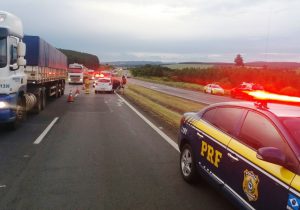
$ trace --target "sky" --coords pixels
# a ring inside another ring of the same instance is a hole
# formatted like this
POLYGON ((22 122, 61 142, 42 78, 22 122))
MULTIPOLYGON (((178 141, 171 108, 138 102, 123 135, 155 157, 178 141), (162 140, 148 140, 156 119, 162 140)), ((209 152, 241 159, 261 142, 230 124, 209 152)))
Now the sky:
POLYGON ((232 62, 237 54, 241 54, 245 62, 258 61, 291 61, 300 62, 300 0, 294 0, 0 0, 0 10, 8 11, 20 17, 23 21, 24 33, 30 35, 38 35, 56 47, 94 54, 98 56, 101 62, 118 61, 151 61, 174 62, 232 62))

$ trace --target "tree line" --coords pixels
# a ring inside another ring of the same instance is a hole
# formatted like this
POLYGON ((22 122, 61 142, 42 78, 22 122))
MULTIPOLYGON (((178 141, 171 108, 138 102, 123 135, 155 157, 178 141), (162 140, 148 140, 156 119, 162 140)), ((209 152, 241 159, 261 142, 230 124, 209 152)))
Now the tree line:
POLYGON ((204 69, 190 68, 179 70, 172 70, 166 67, 161 66, 157 66, 145 65, 147 66, 138 67, 131 70, 133 76, 138 76, 145 77, 149 76, 160 77, 168 77, 171 81, 176 81, 192 83, 203 85, 211 83, 216 83, 222 86, 223 88, 228 89, 235 87, 243 82, 248 82, 257 83, 263 85, 266 90, 272 92, 290 95, 300 95, 300 75, 297 71, 288 69, 282 69, 278 70, 270 69, 263 69, 243 67, 231 66, 216 66, 209 68, 204 69))
POLYGON ((67 56, 68 64, 77 63, 82 64, 88 68, 91 69, 95 70, 98 69, 99 65, 99 60, 97 56, 95 55, 90 54, 81 52, 73 51, 74 50, 58 49, 67 56))

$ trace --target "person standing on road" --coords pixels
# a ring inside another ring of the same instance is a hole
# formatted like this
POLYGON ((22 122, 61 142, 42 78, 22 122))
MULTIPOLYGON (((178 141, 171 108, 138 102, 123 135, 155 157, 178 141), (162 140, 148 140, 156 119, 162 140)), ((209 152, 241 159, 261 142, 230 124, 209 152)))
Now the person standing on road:
POLYGON ((124 93, 124 91, 125 85, 127 81, 126 77, 125 76, 125 75, 122 76, 121 85, 121 90, 122 88, 124 93))

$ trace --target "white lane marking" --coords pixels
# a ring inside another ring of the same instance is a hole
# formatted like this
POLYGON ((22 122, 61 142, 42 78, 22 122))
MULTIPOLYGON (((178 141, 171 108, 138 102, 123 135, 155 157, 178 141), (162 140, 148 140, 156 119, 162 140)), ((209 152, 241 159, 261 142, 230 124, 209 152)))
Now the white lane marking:
POLYGON ((149 120, 144 116, 137 110, 128 102, 118 94, 116 93, 117 96, 121 98, 126 105, 131 109, 141 118, 151 127, 166 141, 176 150, 179 152, 179 149, 177 144, 168 136, 156 126, 149 120))
POLYGON ((51 129, 57 121, 59 118, 60 117, 58 117, 54 118, 54 119, 42 133, 34 142, 33 144, 39 144, 51 129))
POLYGON ((0 188, 6 188, 6 185, 0 185, 0 188))

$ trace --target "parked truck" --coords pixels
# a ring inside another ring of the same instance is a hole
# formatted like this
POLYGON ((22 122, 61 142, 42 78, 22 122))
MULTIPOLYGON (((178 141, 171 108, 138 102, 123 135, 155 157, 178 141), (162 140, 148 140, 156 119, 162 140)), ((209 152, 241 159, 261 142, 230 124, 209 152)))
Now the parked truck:
POLYGON ((88 67, 87 69, 84 65, 76 63, 72 63, 74 64, 69 64, 68 73, 68 80, 69 84, 83 84, 86 77, 87 78, 89 76, 88 71, 88 67))
POLYGON ((0 123, 4 123, 13 128, 17 127, 26 117, 27 112, 31 111, 37 113, 45 108, 47 97, 59 97, 64 94, 65 86, 65 80, 67 76, 67 59, 65 55, 42 39, 37 36, 23 36, 23 30, 22 23, 20 19, 14 15, 7 12, 0 11, 0 123))

